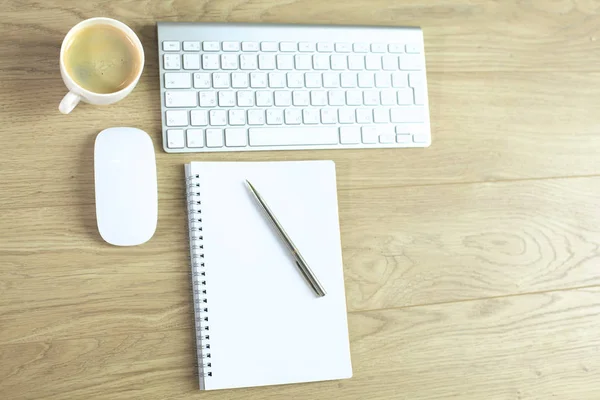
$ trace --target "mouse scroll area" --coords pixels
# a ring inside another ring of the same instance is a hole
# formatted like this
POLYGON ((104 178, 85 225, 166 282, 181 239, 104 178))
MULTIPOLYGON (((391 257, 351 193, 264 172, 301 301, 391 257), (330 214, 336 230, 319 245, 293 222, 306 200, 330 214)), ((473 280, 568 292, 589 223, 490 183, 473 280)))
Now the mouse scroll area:
POLYGON ((119 246, 132 246, 144 243, 153 236, 157 225, 158 202, 155 155, 152 141, 147 133, 136 128, 119 127, 103 130, 96 138, 94 150, 94 171, 97 226, 101 236, 108 243, 119 246))

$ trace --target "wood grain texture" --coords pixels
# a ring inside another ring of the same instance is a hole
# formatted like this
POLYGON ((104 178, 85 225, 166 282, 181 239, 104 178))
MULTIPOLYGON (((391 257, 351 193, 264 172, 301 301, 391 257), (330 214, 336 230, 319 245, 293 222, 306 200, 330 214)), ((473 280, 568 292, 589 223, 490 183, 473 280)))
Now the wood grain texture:
POLYGON ((595 399, 600 387, 600 326, 597 322, 600 311, 600 292, 597 288, 410 308, 350 313, 349 319, 354 375, 352 379, 342 381, 199 393, 194 373, 192 338, 190 329, 175 329, 164 332, 108 335, 2 346, 0 356, 0 390, 13 400, 37 398, 52 400, 77 398, 98 399, 226 399, 230 400, 299 398, 314 399, 443 399, 454 398, 478 400, 483 398, 506 399, 595 399))
POLYGON ((5 0, 0 2, 0 174, 0 400, 9 399, 332 399, 471 399, 476 400, 597 399, 599 391, 600 263, 600 117, 596 105, 600 96, 600 0, 517 1, 443 0, 211 0, 62 2, 5 0), (354 377, 346 381, 200 393, 195 375, 182 176, 184 163, 193 160, 294 160, 331 158, 336 164, 354 377), (161 149, 155 21, 229 21, 397 25, 418 25, 424 28, 434 146, 421 150, 259 152, 247 154, 167 155, 161 149), (93 140, 99 131, 110 126, 137 126, 152 135, 157 155, 159 190, 159 222, 156 236, 144 246, 122 249, 104 244, 96 231, 93 186, 93 140), (70 116, 59 115, 56 105, 65 91, 57 65, 61 39, 73 24, 95 15, 122 19, 138 33, 146 51, 146 67, 137 89, 116 107, 80 106, 70 116))

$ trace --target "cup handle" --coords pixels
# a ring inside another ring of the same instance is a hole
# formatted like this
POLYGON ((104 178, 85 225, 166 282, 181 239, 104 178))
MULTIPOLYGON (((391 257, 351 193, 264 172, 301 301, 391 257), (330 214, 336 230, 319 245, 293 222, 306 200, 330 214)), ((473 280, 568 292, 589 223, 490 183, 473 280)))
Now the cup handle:
POLYGON ((70 113, 77 105, 80 102, 81 98, 80 96, 72 92, 68 92, 64 97, 60 103, 58 108, 61 113, 66 114, 70 113))

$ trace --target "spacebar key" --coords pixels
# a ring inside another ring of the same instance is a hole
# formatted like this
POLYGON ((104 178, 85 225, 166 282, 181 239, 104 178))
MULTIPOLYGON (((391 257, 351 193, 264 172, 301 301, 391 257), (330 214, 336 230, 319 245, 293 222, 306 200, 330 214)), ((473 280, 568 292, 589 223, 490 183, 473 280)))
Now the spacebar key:
POLYGON ((250 146, 275 146, 298 145, 331 145, 339 143, 338 129, 335 127, 306 127, 300 128, 295 127, 291 128, 288 127, 284 128, 249 128, 249 138, 250 146))

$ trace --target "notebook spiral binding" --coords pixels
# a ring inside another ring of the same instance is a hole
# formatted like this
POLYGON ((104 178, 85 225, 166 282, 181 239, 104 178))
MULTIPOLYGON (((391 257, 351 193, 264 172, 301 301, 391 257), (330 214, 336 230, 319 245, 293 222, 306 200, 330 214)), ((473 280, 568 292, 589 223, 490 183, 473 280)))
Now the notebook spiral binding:
POLYGON ((192 175, 187 178, 187 194, 191 256, 191 262, 196 339, 198 368, 201 379, 201 386, 203 386, 202 382, 208 378, 213 376, 212 369, 212 361, 210 334, 210 317, 207 292, 207 279, 206 268, 204 260, 204 245, 200 190, 199 175, 192 175))

